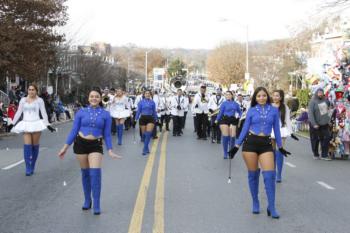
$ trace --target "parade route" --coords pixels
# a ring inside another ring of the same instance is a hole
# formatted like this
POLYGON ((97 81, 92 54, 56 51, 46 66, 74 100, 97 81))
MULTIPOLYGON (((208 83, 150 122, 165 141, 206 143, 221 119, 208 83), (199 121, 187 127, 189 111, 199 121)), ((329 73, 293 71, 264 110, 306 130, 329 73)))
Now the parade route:
POLYGON ((289 139, 286 146, 293 154, 286 159, 283 174, 283 182, 277 185, 276 206, 282 217, 277 221, 266 216, 266 197, 262 178, 260 178, 260 192, 261 214, 255 215, 250 214, 251 200, 248 188, 246 169, 241 156, 237 156, 232 162, 232 184, 227 184, 229 160, 223 160, 221 145, 213 144, 209 141, 196 140, 190 118, 182 137, 173 137, 170 132, 164 131, 158 134, 159 138, 152 141, 151 154, 145 157, 141 155, 142 147, 136 130, 136 144, 133 140, 133 128, 126 132, 123 146, 117 146, 113 137, 114 151, 123 156, 122 160, 112 160, 105 153, 103 165, 101 206, 102 214, 96 217, 89 211, 81 211, 82 198, 80 169, 71 149, 62 162, 57 155, 72 124, 61 124, 57 133, 44 132, 41 141, 42 146, 35 175, 31 177, 24 176, 24 165, 22 161, 22 138, 18 136, 0 139, 0 197, 2 201, 0 207, 0 233, 72 232, 76 233, 143 232, 195 233, 258 232, 328 232, 346 232, 350 225, 347 211, 350 206, 348 177, 350 172, 348 168, 350 161, 335 160, 331 161, 313 160, 308 139, 302 139, 298 142, 289 139))

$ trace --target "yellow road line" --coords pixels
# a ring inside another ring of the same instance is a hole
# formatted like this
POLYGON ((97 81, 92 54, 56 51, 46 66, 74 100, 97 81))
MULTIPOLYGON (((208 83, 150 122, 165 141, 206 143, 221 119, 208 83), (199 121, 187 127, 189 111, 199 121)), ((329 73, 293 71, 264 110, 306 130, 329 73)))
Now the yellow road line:
POLYGON ((150 155, 149 156, 144 172, 141 183, 139 189, 135 205, 128 232, 131 233, 140 233, 141 231, 144 211, 146 202, 147 194, 149 188, 150 180, 152 174, 153 166, 157 149, 158 145, 159 139, 157 139, 153 141, 153 142, 150 155))
POLYGON ((153 233, 164 233, 164 193, 165 175, 166 155, 166 151, 168 132, 166 132, 163 137, 161 147, 160 157, 159 164, 157 179, 156 194, 155 198, 154 217, 153 233))

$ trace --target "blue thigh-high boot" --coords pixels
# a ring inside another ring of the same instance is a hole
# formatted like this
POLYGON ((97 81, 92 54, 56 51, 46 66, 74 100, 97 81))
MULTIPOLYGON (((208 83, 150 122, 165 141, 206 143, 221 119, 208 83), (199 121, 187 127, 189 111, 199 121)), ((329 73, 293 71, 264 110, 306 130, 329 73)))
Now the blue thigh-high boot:
POLYGON ((265 187, 268 203, 267 212, 268 216, 270 216, 273 218, 279 218, 279 215, 275 207, 275 181, 276 173, 273 169, 272 171, 264 171, 262 172, 264 179, 265 187))
POLYGON ((275 152, 276 168, 276 182, 280 183, 282 181, 282 177, 281 177, 283 166, 284 158, 283 154, 280 153, 279 150, 276 150, 275 152))
POLYGON ((222 136, 222 142, 224 154, 224 159, 227 159, 228 155, 228 151, 229 147, 230 136, 222 136))
POLYGON ((30 176, 32 174, 31 171, 31 159, 33 151, 32 146, 31 144, 24 144, 24 158, 26 170, 25 171, 26 176, 30 176))
POLYGON ((81 169, 82 181, 83 190, 84 194, 84 203, 82 207, 82 210, 86 210, 90 209, 92 204, 91 195, 91 188, 90 173, 90 169, 88 168, 84 169, 81 169))
POLYGON ((149 144, 151 139, 152 133, 153 132, 148 132, 147 130, 144 134, 145 138, 143 151, 142 155, 146 155, 146 154, 150 153, 149 150, 149 144))
POLYGON ((117 124, 117 131, 118 141, 118 145, 122 145, 123 129, 124 131, 123 126, 123 124, 119 124, 118 126, 117 124))
POLYGON ((230 149, 234 147, 235 145, 235 137, 231 137, 230 140, 230 148, 229 146, 230 149))
POLYGON ((89 169, 90 175, 91 186, 93 201, 93 210, 95 215, 99 215, 101 212, 100 207, 100 203, 101 185, 101 168, 91 168, 89 169))
POLYGON ((31 174, 34 174, 35 166, 39 153, 39 149, 40 145, 39 144, 37 145, 33 145, 32 148, 32 152, 31 167, 31 174))
POLYGON ((248 171, 248 179, 250 191, 252 198, 253 202, 252 213, 255 214, 259 214, 260 212, 260 208, 258 196, 259 188, 259 183, 260 169, 259 169, 255 171, 248 171))

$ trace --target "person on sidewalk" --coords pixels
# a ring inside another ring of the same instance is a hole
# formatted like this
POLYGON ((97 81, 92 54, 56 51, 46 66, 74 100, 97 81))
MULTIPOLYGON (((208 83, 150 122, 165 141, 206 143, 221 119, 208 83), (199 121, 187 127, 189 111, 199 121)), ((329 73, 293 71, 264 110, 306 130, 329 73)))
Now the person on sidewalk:
POLYGON ((110 157, 120 159, 122 157, 114 153, 112 149, 111 128, 111 122, 112 120, 109 112, 103 109, 101 101, 102 101, 102 94, 99 88, 95 88, 90 91, 88 98, 89 106, 85 108, 80 109, 75 116, 72 129, 68 136, 65 144, 58 154, 62 160, 69 147, 74 141, 73 150, 77 157, 81 168, 83 192, 85 200, 81 210, 90 210, 93 203, 93 213, 98 216, 101 212, 100 204, 101 182, 101 168, 103 151, 102 142, 104 140, 110 157))
POLYGON ((151 91, 147 89, 144 93, 144 98, 138 103, 136 116, 135 120, 138 121, 140 126, 142 138, 143 138, 144 146, 143 150, 142 155, 146 155, 150 153, 149 149, 149 145, 151 140, 153 129, 157 120, 157 114, 155 102, 152 100, 151 95, 151 91))
POLYGON ((260 170, 258 164, 261 166, 264 180, 268 204, 267 209, 267 215, 277 219, 280 217, 275 207, 275 177, 276 177, 273 148, 270 135, 273 128, 277 146, 282 154, 286 156, 289 152, 283 149, 279 122, 280 122, 278 109, 272 106, 268 91, 263 87, 258 87, 253 94, 251 102, 251 106, 248 111, 246 117, 242 130, 235 146, 229 152, 230 159, 232 159, 239 149, 240 145, 243 143, 242 151, 244 160, 248 169, 248 181, 253 203, 252 212, 254 214, 260 214, 260 208, 258 196, 260 170))
POLYGON ((34 174, 35 167, 39 152, 41 132, 46 129, 49 129, 51 132, 55 130, 49 125, 48 118, 45 108, 44 100, 38 96, 38 87, 34 84, 30 84, 28 87, 28 93, 27 97, 23 97, 20 101, 17 111, 12 122, 14 126, 11 130, 11 132, 18 133, 23 133, 24 143, 24 150, 25 172, 26 176, 30 176, 34 174), (18 122, 21 116, 23 112, 23 120, 18 122), (40 113, 41 115, 43 119, 40 119, 40 113))
POLYGON ((236 130, 236 126, 238 125, 239 119, 241 115, 241 111, 239 106, 238 103, 233 100, 233 95, 232 91, 227 91, 225 95, 226 101, 223 102, 220 107, 220 110, 216 118, 215 123, 216 125, 219 124, 222 135, 224 156, 224 159, 227 159, 229 148, 234 146, 235 144, 236 130))
MULTIPOLYGON (((291 137, 296 140, 300 140, 293 134, 292 127, 292 126, 290 118, 290 110, 288 106, 284 103, 284 91, 282 90, 275 90, 274 89, 272 98, 273 102, 272 106, 278 108, 279 112, 280 125, 280 129, 282 140, 282 144, 284 147, 286 139, 286 138, 291 136, 291 137)), ((275 152, 276 178, 276 182, 281 184, 282 180, 282 172, 284 159, 284 155, 280 153, 280 152, 276 147, 276 143, 274 131, 272 131, 271 134, 272 141, 275 152)))
POLYGON ((312 99, 310 100, 308 108, 309 120, 310 127, 309 128, 311 145, 314 159, 320 159, 319 152, 319 145, 321 142, 321 159, 327 161, 332 160, 328 156, 329 147, 330 139, 330 131, 329 126, 331 119, 329 113, 329 109, 330 105, 329 101, 325 98, 323 89, 319 88, 315 93, 312 99))

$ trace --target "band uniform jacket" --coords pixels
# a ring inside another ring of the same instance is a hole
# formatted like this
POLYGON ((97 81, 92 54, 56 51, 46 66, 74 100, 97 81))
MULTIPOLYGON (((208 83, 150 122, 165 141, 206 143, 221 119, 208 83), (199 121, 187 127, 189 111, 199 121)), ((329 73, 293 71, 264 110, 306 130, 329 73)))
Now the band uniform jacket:
POLYGON ((209 110, 215 111, 220 108, 221 104, 225 101, 225 97, 222 96, 222 94, 218 100, 217 95, 213 95, 212 97, 211 95, 208 105, 209 110))
POLYGON ((193 105, 193 107, 194 113, 198 114, 202 114, 202 113, 207 114, 209 113, 208 102, 209 104, 209 99, 210 99, 208 94, 204 94, 204 98, 202 98, 202 94, 201 93, 197 93, 194 98, 193 105))
POLYGON ((186 107, 186 102, 184 96, 173 96, 171 100, 171 115, 176 116, 184 116, 184 110, 185 110, 187 106, 186 107), (181 109, 178 109, 178 107, 179 105, 181 109))

